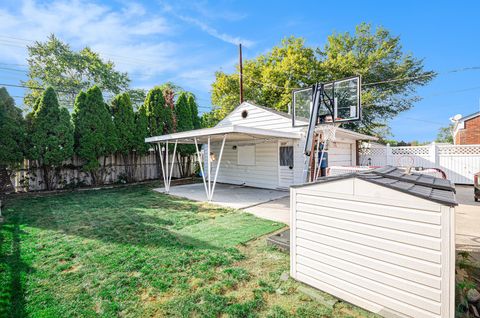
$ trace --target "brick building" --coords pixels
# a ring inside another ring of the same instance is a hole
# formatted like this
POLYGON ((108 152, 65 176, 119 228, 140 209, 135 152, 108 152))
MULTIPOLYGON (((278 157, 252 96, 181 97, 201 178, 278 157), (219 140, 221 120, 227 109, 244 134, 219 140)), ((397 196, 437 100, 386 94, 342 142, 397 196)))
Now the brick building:
POLYGON ((454 144, 457 145, 480 144, 480 111, 475 113, 461 118, 455 123, 454 130, 454 144))

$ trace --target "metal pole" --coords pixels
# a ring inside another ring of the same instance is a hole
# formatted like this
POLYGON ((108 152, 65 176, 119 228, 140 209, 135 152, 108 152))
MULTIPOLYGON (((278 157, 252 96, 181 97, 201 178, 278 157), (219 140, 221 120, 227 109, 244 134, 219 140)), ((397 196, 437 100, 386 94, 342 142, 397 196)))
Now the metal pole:
POLYGON ((208 179, 208 195, 207 197, 210 202, 211 186, 211 160, 210 156, 211 152, 211 138, 212 137, 208 136, 208 140, 207 149, 208 152, 207 157, 207 161, 208 179))
POLYGON ((174 150, 172 160, 169 176, 169 182, 168 180, 169 187, 170 189, 171 181, 171 180, 173 172, 175 157, 176 153, 177 145, 178 140, 175 140, 174 150))
POLYGON ((205 189, 207 197, 208 199, 208 191, 206 183, 204 171, 203 166, 204 163, 201 160, 200 152, 198 146, 197 140, 195 136, 194 139, 194 140, 196 148, 197 153, 197 157, 199 164, 202 175, 203 182, 205 189))
MULTIPOLYGON (((165 163, 166 161, 165 167, 165 171, 167 175, 166 177, 167 183, 169 179, 168 173, 169 161, 169 155, 168 151, 169 143, 167 139, 166 144, 166 158, 165 163)), ((170 188, 169 185, 170 185, 169 183, 165 186, 169 186, 168 187, 167 191, 168 193, 170 188)))
POLYGON ((240 103, 243 103, 244 99, 243 94, 243 72, 242 53, 242 46, 243 45, 239 44, 239 70, 240 76, 239 80, 240 90, 240 103))
POLYGON ((217 178, 219 169, 220 167, 222 156, 226 139, 227 135, 226 133, 223 138, 223 139, 220 152, 219 155, 218 163, 217 163, 215 175, 213 183, 212 191, 211 192, 209 201, 211 201, 213 197, 214 192, 217 178))
POLYGON ((164 167, 163 162, 163 153, 161 145, 161 143, 157 143, 160 151, 160 157, 162 172, 162 174, 164 181, 165 190, 168 194, 168 191, 166 187, 166 183, 164 167))

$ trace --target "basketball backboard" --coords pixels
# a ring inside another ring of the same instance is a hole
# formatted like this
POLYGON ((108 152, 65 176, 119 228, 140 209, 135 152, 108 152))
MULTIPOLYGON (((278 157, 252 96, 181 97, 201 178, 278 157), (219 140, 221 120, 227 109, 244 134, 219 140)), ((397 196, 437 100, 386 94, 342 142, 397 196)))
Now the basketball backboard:
MULTIPOLYGON (((329 122, 335 122, 339 123, 357 121, 361 119, 361 102, 360 98, 361 84, 361 80, 360 76, 356 76, 323 84, 324 95, 320 102, 318 112, 318 116, 329 122)), ((293 126, 308 126, 312 108, 313 88, 309 88, 303 89, 293 91, 292 110, 292 122, 293 126)))

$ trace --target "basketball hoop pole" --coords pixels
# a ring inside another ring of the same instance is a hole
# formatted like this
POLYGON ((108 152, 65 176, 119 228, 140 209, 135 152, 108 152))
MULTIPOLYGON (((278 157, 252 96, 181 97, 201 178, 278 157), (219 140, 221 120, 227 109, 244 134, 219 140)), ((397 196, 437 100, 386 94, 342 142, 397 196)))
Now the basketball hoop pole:
MULTIPOLYGON (((332 110, 333 106, 333 101, 325 92, 324 83, 318 83, 313 86, 312 91, 313 94, 312 99, 313 103, 306 137, 305 148, 304 147, 305 163, 304 172, 307 176, 307 182, 316 180, 318 173, 315 168, 309 175, 308 171, 313 158, 312 153, 315 148, 314 139, 315 129, 318 121, 320 120, 320 123, 324 123, 326 119, 322 116, 319 120, 319 109, 322 102, 327 106, 327 110, 328 109, 333 121, 334 119, 334 114, 332 110), (328 103, 325 103, 326 99, 330 105, 326 105, 328 103), (310 157, 310 160, 307 160, 307 157, 310 157)), ((322 150, 321 160, 323 160, 323 156, 324 150, 322 150)), ((325 140, 322 147, 325 148, 325 140)), ((321 165, 321 162, 317 163, 321 165)))

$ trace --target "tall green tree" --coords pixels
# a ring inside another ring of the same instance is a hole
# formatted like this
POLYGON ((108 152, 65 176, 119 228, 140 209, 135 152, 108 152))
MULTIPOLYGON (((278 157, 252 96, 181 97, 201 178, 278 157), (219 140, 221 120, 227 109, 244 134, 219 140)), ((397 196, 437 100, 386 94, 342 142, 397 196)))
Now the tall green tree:
POLYGON ((198 114, 198 104, 197 104, 195 96, 191 93, 188 93, 187 103, 189 105, 192 118, 192 122, 193 126, 194 129, 198 129, 201 128, 201 124, 199 115, 198 114))
POLYGON ((59 107, 57 96, 53 88, 49 87, 43 93, 36 104, 35 108, 29 116, 29 127, 28 131, 29 137, 28 158, 37 162, 43 173, 43 179, 47 190, 53 189, 54 185, 63 162, 72 157, 74 140, 73 139, 73 130, 70 115, 67 109, 59 107))
POLYGON ((15 106, 15 101, 4 87, 0 87, 0 92, 0 193, 13 190, 13 188, 10 177, 19 163, 23 160, 23 149, 25 138, 25 122, 21 110, 15 106))
POLYGON ((106 171, 106 156, 110 155, 116 151, 118 139, 116 135, 116 132, 108 106, 104 102, 101 90, 98 86, 94 86, 85 92, 81 92, 76 98, 73 115, 73 120, 75 128, 75 152, 84 162, 83 169, 90 174, 93 184, 103 184, 106 171), (103 165, 99 162, 103 156, 103 165))
POLYGON ((127 180, 129 182, 134 181, 135 167, 133 164, 133 157, 134 155, 136 138, 135 115, 130 97, 128 93, 123 93, 116 96, 111 103, 111 111, 113 118, 113 123, 115 130, 115 135, 118 140, 116 150, 117 154, 121 155, 124 163, 127 180))
POLYGON ((144 107, 146 116, 147 116, 149 136, 163 135, 165 128, 164 117, 165 119, 165 100, 162 89, 159 87, 155 87, 149 91, 146 97, 143 107, 144 107))
MULTIPOLYGON (((317 82, 324 82, 360 74, 364 84, 362 88, 363 119, 361 123, 343 125, 364 133, 383 134, 388 121, 403 111, 410 109, 419 98, 415 95, 417 87, 425 85, 435 76, 434 72, 425 70, 423 60, 403 51, 399 37, 380 27, 374 30, 369 24, 361 24, 356 27, 355 33, 335 33, 329 36, 325 47, 310 47, 306 45, 304 39, 292 37, 283 40, 280 45, 274 47, 268 52, 250 60, 246 60, 243 67, 245 99, 285 112, 291 100, 291 93, 294 88, 308 87, 317 82), (371 84, 371 83, 390 81, 385 83, 371 84)), ((213 115, 217 121, 223 118, 238 104, 239 96, 238 81, 239 77, 238 70, 230 75, 221 71, 217 72, 215 81, 212 85, 212 101, 216 108, 213 115)))
MULTIPOLYGON (((52 34, 48 38, 45 42, 37 41, 32 45, 27 47, 28 51, 28 80, 22 83, 29 87, 43 87, 52 86, 56 90, 59 97, 60 105, 71 108, 74 103, 76 95, 81 91, 96 85, 105 93, 116 94, 127 89, 130 81, 127 74, 117 71, 113 62, 102 60, 99 54, 87 47, 79 51, 72 50, 69 45, 62 41, 52 34)), ((41 90, 36 89, 32 89, 25 95, 25 104, 33 107, 35 101, 41 93, 41 90)))
POLYGON ((449 126, 439 128, 439 129, 436 140, 434 141, 441 143, 448 143, 453 144, 454 140, 453 139, 453 132, 454 124, 450 124, 449 126))
POLYGON ((150 148, 150 144, 145 143, 145 138, 149 137, 148 126, 148 121, 145 108, 141 106, 135 114, 135 130, 134 147, 137 157, 147 154, 150 148))
MULTIPOLYGON (((188 101, 189 94, 185 92, 181 92, 178 97, 175 108, 175 113, 177 121, 177 132, 188 131, 194 129, 194 124, 192 119, 192 115, 191 106, 188 101)), ((176 148, 180 157, 180 172, 182 177, 186 177, 190 170, 191 160, 191 155, 195 153, 195 145, 180 145, 176 148)))
MULTIPOLYGON (((166 134, 174 131, 174 116, 173 112, 166 102, 164 94, 164 88, 161 86, 156 86, 148 92, 148 93, 143 106, 147 120, 148 134, 150 136, 154 136, 166 134)), ((159 178, 161 173, 160 162, 160 148, 155 143, 154 147, 157 160, 157 169, 159 172, 159 178)))

